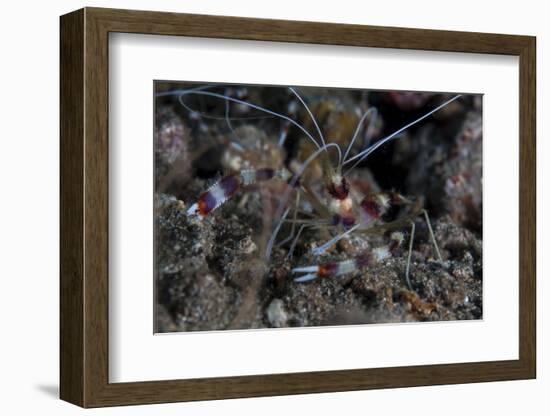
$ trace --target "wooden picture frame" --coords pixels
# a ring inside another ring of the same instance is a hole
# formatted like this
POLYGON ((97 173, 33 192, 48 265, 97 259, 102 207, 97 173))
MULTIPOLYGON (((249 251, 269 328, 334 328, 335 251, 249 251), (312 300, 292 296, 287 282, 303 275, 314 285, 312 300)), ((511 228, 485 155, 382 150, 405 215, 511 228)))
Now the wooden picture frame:
POLYGON ((91 8, 84 8, 61 17, 61 192, 60 345, 60 395, 62 399, 83 407, 92 407, 327 392, 536 378, 536 296, 535 253, 536 249, 535 130, 535 37, 524 36, 458 32, 244 18, 91 8), (519 57, 520 176, 519 331, 519 359, 515 360, 298 373, 123 383, 109 383, 108 372, 108 37, 110 32, 287 42, 510 55, 519 57))

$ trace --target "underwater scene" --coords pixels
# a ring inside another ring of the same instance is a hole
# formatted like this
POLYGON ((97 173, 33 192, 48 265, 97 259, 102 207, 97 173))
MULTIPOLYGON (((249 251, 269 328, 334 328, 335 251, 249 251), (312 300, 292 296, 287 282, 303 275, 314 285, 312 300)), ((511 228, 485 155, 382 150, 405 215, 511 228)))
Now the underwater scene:
POLYGON ((482 95, 441 92, 392 91, 291 86, 253 85, 154 81, 155 228, 155 333, 176 332, 467 320, 482 319, 482 95))

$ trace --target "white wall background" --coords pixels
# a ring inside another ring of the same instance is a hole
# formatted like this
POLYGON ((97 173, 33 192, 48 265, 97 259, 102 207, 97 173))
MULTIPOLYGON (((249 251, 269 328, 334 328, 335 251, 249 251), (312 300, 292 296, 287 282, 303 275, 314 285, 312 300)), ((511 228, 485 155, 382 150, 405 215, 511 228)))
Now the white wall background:
POLYGON ((3 3, 0 15, 1 44, 0 85, 0 139, 0 180, 2 195, 0 206, 0 312, 2 328, 0 348, 0 408, 3 414, 47 414, 66 415, 79 414, 83 410, 58 400, 58 157, 59 15, 84 6, 96 6, 303 20, 536 35, 538 44, 538 225, 538 333, 539 359, 537 380, 345 393, 296 396, 92 410, 87 414, 120 415, 148 414, 209 415, 216 414, 267 415, 315 413, 319 415, 356 414, 460 415, 465 414, 549 414, 550 361, 546 359, 544 348, 548 343, 549 330, 542 332, 550 310, 542 303, 550 297, 550 286, 543 281, 549 266, 548 259, 543 259, 544 242, 549 241, 550 227, 542 212, 550 208, 548 191, 543 194, 543 184, 550 170, 542 165, 550 162, 550 145, 544 141, 543 127, 546 104, 550 101, 550 86, 544 74, 549 72, 550 28, 544 2, 531 0, 519 2, 501 1, 484 2, 467 0, 450 3, 438 1, 391 1, 376 3, 345 0, 319 2, 280 0, 270 2, 197 0, 189 1, 164 0, 82 1, 57 0, 38 2, 20 1, 3 3))

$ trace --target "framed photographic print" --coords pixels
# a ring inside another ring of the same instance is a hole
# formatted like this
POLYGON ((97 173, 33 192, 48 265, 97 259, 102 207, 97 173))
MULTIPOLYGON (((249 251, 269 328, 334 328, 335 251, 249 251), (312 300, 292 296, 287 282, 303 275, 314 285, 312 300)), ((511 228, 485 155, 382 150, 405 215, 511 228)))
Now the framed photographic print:
POLYGON ((88 8, 61 16, 61 398, 84 407, 154 403, 535 378, 536 373, 535 280, 535 37, 88 8))

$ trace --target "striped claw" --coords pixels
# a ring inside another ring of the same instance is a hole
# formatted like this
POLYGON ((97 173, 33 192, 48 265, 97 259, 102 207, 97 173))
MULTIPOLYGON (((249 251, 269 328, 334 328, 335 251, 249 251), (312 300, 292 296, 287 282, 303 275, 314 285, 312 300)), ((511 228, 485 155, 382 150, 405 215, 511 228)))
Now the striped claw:
POLYGON ((337 277, 357 270, 367 265, 370 261, 371 256, 367 255, 348 260, 337 262, 331 262, 320 265, 295 268, 291 271, 294 273, 307 273, 294 279, 295 282, 304 282, 316 279, 316 278, 337 277))
POLYGON ((290 174, 285 170, 275 170, 266 168, 255 170, 244 170, 237 174, 233 174, 225 176, 200 195, 197 203, 193 204, 187 211, 187 216, 199 215, 203 218, 226 202, 236 194, 239 189, 253 184, 259 182, 264 182, 276 177, 286 180, 290 174))
POLYGON ((193 216, 198 214, 199 208, 198 204, 196 203, 195 202, 186 212, 187 216, 193 216))
POLYGON ((305 282, 313 280, 317 278, 318 276, 319 266, 309 266, 305 267, 300 267, 292 269, 292 273, 308 273, 301 276, 294 278, 295 283, 296 282, 305 282))
POLYGON ((402 244, 403 238, 402 233, 396 232, 392 234, 391 239, 388 245, 375 248, 368 252, 354 258, 337 262, 330 262, 318 265, 299 267, 292 269, 292 273, 306 273, 293 279, 296 282, 305 282, 313 280, 317 278, 336 277, 342 276, 365 268, 369 266, 380 262, 390 257, 397 248, 402 244))

